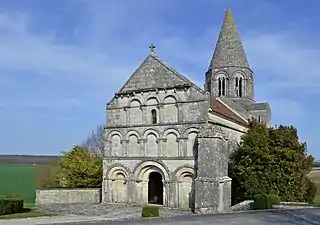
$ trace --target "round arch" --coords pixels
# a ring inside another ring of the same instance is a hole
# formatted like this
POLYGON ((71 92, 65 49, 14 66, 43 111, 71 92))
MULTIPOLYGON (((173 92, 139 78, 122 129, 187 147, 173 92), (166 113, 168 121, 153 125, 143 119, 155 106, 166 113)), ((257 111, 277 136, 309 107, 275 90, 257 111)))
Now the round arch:
POLYGON ((157 172, 161 174, 164 180, 168 181, 169 180, 170 180, 168 168, 162 164, 158 162, 154 161, 144 161, 137 165, 133 171, 134 177, 137 180, 148 181, 149 174, 152 172, 157 172))
POLYGON ((142 136, 137 132, 139 131, 133 130, 129 130, 126 134, 126 139, 128 140, 131 135, 135 135, 138 139, 142 136))
POLYGON ((171 94, 170 95, 164 96, 162 100, 162 102, 168 104, 168 103, 175 104, 177 101, 177 97, 171 94), (167 101, 169 98, 170 100, 170 98, 174 100, 172 101, 167 101))
POLYGON ((179 131, 176 129, 173 128, 169 128, 164 131, 162 136, 164 137, 162 138, 166 138, 167 135, 171 133, 174 133, 177 137, 178 138, 181 136, 179 131))
POLYGON ((108 138, 106 139, 111 140, 112 136, 116 135, 120 136, 120 139, 123 139, 123 136, 121 132, 117 131, 113 130, 115 131, 111 131, 108 135, 108 138))
POLYGON ((151 96, 149 96, 145 97, 144 101, 143 101, 145 105, 149 105, 147 104, 149 100, 150 102, 150 100, 153 99, 155 100, 154 104, 158 104, 160 102, 157 96, 153 95, 151 96))
POLYGON ((183 133, 183 136, 186 137, 187 137, 189 133, 193 132, 198 133, 199 132, 199 128, 193 127, 188 127, 190 128, 186 128, 183 133))
POLYGON ((141 105, 141 100, 137 98, 134 98, 129 101, 127 106, 130 107, 136 107, 141 105), (133 105, 133 102, 137 102, 138 104, 137 105, 133 105))
POLYGON ((144 138, 148 138, 147 137, 150 133, 153 134, 158 138, 160 137, 160 132, 157 130, 153 128, 152 129, 148 129, 144 131, 143 136, 144 138))
POLYGON ((247 79, 247 78, 246 74, 241 71, 235 71, 232 75, 233 78, 240 77, 244 78, 242 79, 247 79))
POLYGON ((128 168, 121 164, 115 164, 110 167, 109 168, 106 173, 106 177, 104 178, 109 179, 115 179, 117 174, 119 174, 119 173, 124 175, 125 179, 128 179, 130 173, 128 168))
POLYGON ((224 78, 228 79, 228 74, 226 72, 222 72, 221 71, 217 72, 214 76, 216 81, 218 78, 226 77, 224 78))
POLYGON ((181 180, 183 174, 188 174, 194 176, 194 168, 192 166, 188 165, 184 165, 179 167, 174 171, 175 179, 179 181, 180 180, 181 180))

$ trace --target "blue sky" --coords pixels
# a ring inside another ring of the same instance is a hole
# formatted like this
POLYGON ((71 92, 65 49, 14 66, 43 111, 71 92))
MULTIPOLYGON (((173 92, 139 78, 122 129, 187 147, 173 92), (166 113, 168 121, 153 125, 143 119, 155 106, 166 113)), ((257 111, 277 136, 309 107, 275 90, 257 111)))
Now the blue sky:
MULTIPOLYGON (((107 0, 56 0, 52 1, 34 0, 1 0, 0 8, 0 154, 42 154, 51 155, 70 148, 75 144, 83 141, 95 126, 105 122, 105 104, 145 58, 149 51, 148 47, 151 42, 156 45, 156 54, 175 69, 184 74, 202 87, 205 73, 215 45, 226 7, 226 0, 107 0)), ((318 113, 319 107, 317 103, 320 96, 320 63, 320 28, 317 24, 320 2, 316 0, 309 0, 307 5, 303 1, 281 0, 231 0, 231 8, 241 35, 250 64, 255 73, 255 92, 257 101, 266 101, 271 102, 273 123, 297 126, 302 141, 307 141, 309 152, 319 159, 318 138, 320 123, 318 113)))

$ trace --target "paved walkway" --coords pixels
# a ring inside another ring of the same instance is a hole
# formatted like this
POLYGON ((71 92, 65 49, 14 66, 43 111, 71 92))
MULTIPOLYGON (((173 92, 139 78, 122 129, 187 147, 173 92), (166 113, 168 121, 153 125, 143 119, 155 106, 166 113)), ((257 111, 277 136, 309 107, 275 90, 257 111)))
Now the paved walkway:
POLYGON ((30 218, 16 219, 0 220, 0 225, 33 225, 56 224, 60 224, 79 223, 83 223, 85 224, 89 222, 108 221, 120 220, 119 219, 118 217, 113 218, 111 217, 108 218, 103 216, 87 216, 73 215, 69 215, 67 216, 58 216, 46 217, 30 218))
POLYGON ((135 218, 123 220, 119 220, 119 218, 108 218, 100 216, 63 216, 24 219, 4 220, 0 220, 0 225, 32 225, 49 224, 82 225, 130 225, 135 224, 144 225, 148 224, 167 225, 213 225, 217 224, 230 225, 285 225, 320 225, 320 209, 296 209, 294 210, 278 210, 266 212, 257 212, 253 211, 240 213, 232 213, 209 215, 198 215, 190 216, 186 215, 177 217, 171 217, 155 219, 141 219, 135 218))

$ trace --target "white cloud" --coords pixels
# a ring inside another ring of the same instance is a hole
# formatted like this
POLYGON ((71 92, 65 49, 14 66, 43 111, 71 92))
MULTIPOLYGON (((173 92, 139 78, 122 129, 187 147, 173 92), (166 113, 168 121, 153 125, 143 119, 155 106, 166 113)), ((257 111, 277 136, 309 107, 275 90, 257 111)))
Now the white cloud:
POLYGON ((48 75, 71 80, 82 79, 89 82, 113 81, 107 78, 116 74, 121 74, 128 72, 127 67, 120 66, 112 57, 112 55, 105 54, 98 51, 86 48, 78 47, 71 45, 64 45, 55 43, 53 39, 49 36, 40 36, 30 33, 28 26, 28 17, 24 15, 10 14, 0 14, 0 31, 2 31, 0 37, 0 70, 13 72, 18 71, 29 71, 44 75, 48 75), (15 21, 12 27, 8 25, 10 21, 15 21))
POLYGON ((287 33, 261 34, 259 35, 247 36, 245 40, 245 46, 254 69, 269 71, 270 80, 273 85, 277 88, 281 87, 286 88, 308 87, 317 88, 320 86, 320 76, 318 75, 320 68, 318 61, 320 57, 320 48, 316 48, 315 43, 303 43, 303 45, 292 38, 293 37, 297 38, 298 34, 293 34, 289 32, 287 33))
MULTIPOLYGON (((170 65, 193 80, 201 87, 204 80, 204 74, 209 62, 219 30, 220 23, 214 28, 210 27, 196 35, 186 38, 185 34, 172 26, 163 24, 160 17, 155 16, 153 22, 142 22, 153 12, 147 11, 147 5, 141 9, 135 4, 112 4, 108 3, 94 4, 90 1, 84 1, 88 11, 86 29, 80 26, 77 35, 83 35, 81 45, 57 43, 52 35, 36 35, 30 31, 30 15, 20 14, 0 14, 0 71, 29 71, 61 79, 72 80, 75 86, 78 82, 90 82, 98 87, 90 91, 102 91, 106 96, 106 101, 126 80, 147 54, 148 50, 148 44, 156 40, 156 53, 170 65), (137 28, 136 35, 131 37, 132 33, 121 39, 116 29, 137 28), (127 12, 138 9, 134 16, 127 12)), ((267 100, 275 98, 269 90, 273 89, 298 87, 299 88, 309 87, 318 88, 320 83, 317 75, 319 68, 317 60, 320 56, 320 50, 313 48, 313 43, 299 45, 297 34, 293 40, 291 32, 261 33, 257 30, 255 33, 243 32, 243 39, 250 62, 258 77, 257 71, 268 71, 264 75, 269 77, 266 83, 257 85, 256 89, 266 85, 263 98, 267 100)), ((154 5, 152 9, 167 10, 164 3, 154 5)), ((33 104, 44 106, 48 103, 35 100, 33 104)), ((280 104, 273 102, 276 107, 281 107, 284 102, 280 104)), ((5 75, 0 73, 0 77, 5 75)))

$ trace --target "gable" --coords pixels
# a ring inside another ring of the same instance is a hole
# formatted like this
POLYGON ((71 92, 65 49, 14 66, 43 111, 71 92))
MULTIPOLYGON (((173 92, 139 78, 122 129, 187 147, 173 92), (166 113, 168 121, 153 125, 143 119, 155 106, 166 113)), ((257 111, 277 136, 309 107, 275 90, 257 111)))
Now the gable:
POLYGON ((199 91, 203 92, 201 88, 198 87, 193 83, 182 75, 177 72, 167 65, 160 59, 153 54, 150 54, 128 80, 118 93, 118 94, 131 92, 135 91, 152 90, 161 88, 162 89, 166 89, 178 87, 188 86, 192 86, 199 90, 199 91))

